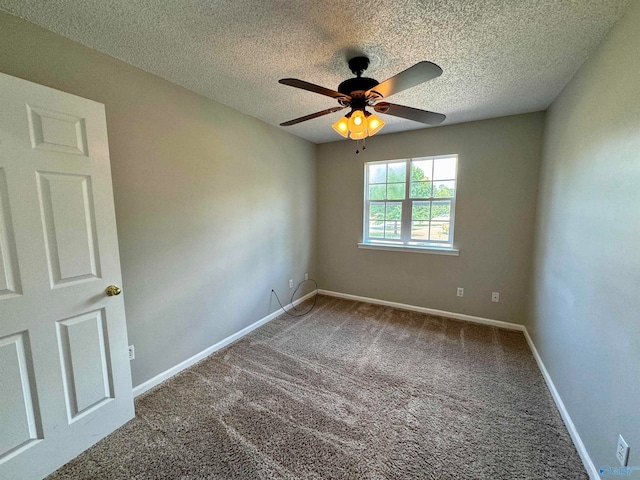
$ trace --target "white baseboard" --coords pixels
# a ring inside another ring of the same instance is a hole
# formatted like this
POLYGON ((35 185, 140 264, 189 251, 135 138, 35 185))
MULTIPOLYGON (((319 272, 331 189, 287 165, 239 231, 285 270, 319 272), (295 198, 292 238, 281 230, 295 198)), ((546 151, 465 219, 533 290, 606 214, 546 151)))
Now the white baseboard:
MULTIPOLYGON (((268 315, 230 336, 211 346, 178 364, 133 388, 133 392, 134 398, 138 396, 201 360, 222 348, 239 339, 259 327, 279 316, 284 313, 280 309, 268 315)), ((316 294, 315 290, 285 306, 287 310, 297 305, 316 294)))
POLYGON ((562 400, 528 332, 525 327, 524 334, 526 339, 546 383, 557 407, 573 441, 574 445, 580 456, 584 466, 591 480, 601 480, 598 471, 590 457, 562 400))
POLYGON ((587 472, 592 480, 601 480, 597 470, 591 459, 559 394, 525 326, 518 324, 451 312, 444 311, 371 298, 319 289, 318 293, 325 295, 369 303, 393 307, 401 309, 436 315, 454 319, 472 322, 508 329, 522 331, 525 337, 558 409, 587 472))
POLYGON ((325 295, 373 304, 383 305, 405 310, 413 311, 476 323, 488 325, 506 329, 524 331, 525 327, 519 324, 458 313, 439 310, 423 307, 400 303, 371 298, 319 289, 318 293, 325 295))

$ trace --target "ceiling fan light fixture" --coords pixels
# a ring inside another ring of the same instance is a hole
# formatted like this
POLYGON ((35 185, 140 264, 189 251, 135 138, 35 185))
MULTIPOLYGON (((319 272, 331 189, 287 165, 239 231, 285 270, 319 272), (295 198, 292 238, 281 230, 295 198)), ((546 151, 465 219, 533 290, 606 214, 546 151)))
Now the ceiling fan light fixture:
POLYGON ((337 91, 294 78, 279 79, 279 83, 333 98, 338 102, 339 106, 327 109, 297 118, 280 124, 282 126, 291 126, 348 108, 352 110, 331 126, 341 137, 359 140, 376 134, 385 126, 385 122, 370 112, 366 111, 367 106, 376 112, 419 122, 428 125, 439 125, 446 119, 445 115, 416 108, 386 102, 385 98, 439 77, 443 70, 437 65, 428 61, 421 61, 382 82, 362 76, 369 64, 369 59, 363 55, 349 60, 349 67, 356 77, 340 82, 337 91))
POLYGON ((348 124, 348 118, 346 117, 342 117, 337 122, 332 125, 332 128, 339 134, 345 138, 348 138, 349 131, 348 124))

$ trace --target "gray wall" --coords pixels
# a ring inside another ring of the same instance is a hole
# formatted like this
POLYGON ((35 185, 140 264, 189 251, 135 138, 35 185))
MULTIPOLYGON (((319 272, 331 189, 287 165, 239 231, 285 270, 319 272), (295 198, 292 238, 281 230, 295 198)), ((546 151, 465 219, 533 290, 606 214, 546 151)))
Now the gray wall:
POLYGON ((526 298, 529 286, 535 203, 543 128, 543 113, 535 113, 373 137, 367 143, 367 151, 355 156, 355 141, 318 145, 318 269, 321 288, 339 292, 519 323, 524 321, 526 298), (460 249, 460 257, 427 254, 358 249, 357 244, 362 238, 364 162, 442 154, 459 154, 458 183, 454 245, 460 249), (491 303, 491 291, 501 292, 501 303, 491 303), (465 297, 455 297, 458 286, 465 288, 465 297))
POLYGON ((0 71, 106 104, 106 110, 129 339, 136 347, 136 359, 132 363, 133 381, 136 386, 276 310, 276 302, 270 297, 273 286, 284 300, 289 297, 288 278, 301 281, 307 271, 314 276, 315 226, 315 145, 133 67, 9 15, 0 12, 0 71))
POLYGON ((619 466, 614 456, 618 433, 622 434, 631 446, 630 465, 640 466, 640 57, 640 1, 635 3, 554 102, 547 114, 538 208, 532 304, 528 329, 595 465, 619 466))

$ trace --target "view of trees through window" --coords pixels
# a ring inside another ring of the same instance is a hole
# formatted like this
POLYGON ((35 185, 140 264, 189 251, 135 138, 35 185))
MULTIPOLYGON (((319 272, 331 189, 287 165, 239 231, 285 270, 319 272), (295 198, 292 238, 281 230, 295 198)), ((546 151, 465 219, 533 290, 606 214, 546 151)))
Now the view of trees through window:
POLYGON ((447 247, 452 245, 453 216, 455 200, 457 156, 442 156, 368 163, 366 167, 367 185, 366 197, 365 242, 399 243, 416 246, 434 244, 447 247))

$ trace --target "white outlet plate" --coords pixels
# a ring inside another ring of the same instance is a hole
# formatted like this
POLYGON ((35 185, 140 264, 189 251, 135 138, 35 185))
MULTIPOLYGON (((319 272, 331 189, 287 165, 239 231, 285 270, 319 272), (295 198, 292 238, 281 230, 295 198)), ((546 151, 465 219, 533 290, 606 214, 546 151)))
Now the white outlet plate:
POLYGON ((492 292, 491 301, 496 303, 499 302, 499 292, 492 292))
POLYGON ((616 453, 616 456, 621 466, 627 466, 630 448, 629 446, 621 435, 619 435, 616 453))
POLYGON ((130 361, 135 359, 135 349, 134 345, 129 345, 128 347, 129 359, 130 361))
POLYGON ((464 293, 464 288, 460 287, 458 287, 457 290, 457 297, 463 297, 464 293))
POLYGON ((293 288, 293 279, 290 279, 289 282, 289 287, 290 289, 293 288))
POLYGON ((307 273, 305 273, 305 278, 304 276, 305 280, 305 281, 309 279, 309 274, 307 273))

